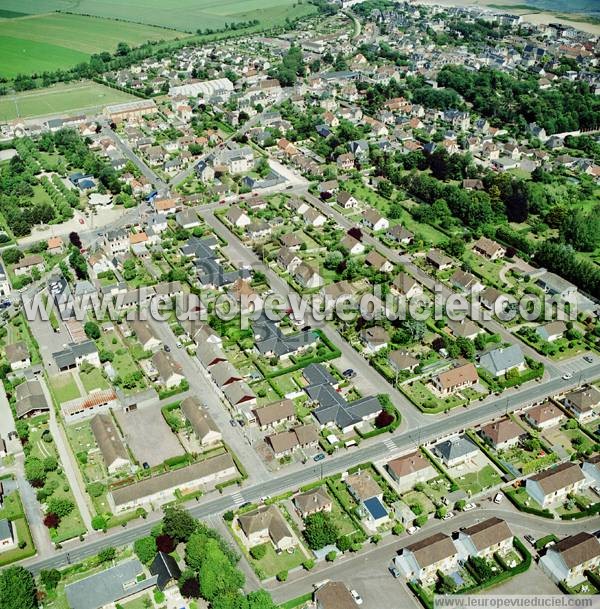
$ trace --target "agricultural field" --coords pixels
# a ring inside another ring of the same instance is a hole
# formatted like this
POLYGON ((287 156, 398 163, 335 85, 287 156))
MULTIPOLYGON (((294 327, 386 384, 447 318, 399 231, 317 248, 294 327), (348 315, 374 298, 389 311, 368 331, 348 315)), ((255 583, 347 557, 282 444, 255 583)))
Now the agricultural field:
POLYGON ((0 122, 12 120, 16 118, 28 118, 73 112, 91 111, 95 109, 101 110, 105 105, 125 102, 137 99, 136 97, 109 87, 89 81, 85 81, 78 83, 58 84, 48 88, 37 89, 7 96, 0 97, 0 122))
MULTIPOLYGON (((287 17, 291 19, 314 13, 317 9, 306 0, 166 0, 149 0, 145 2, 116 2, 112 0, 81 0, 75 5, 68 0, 3 0, 3 10, 36 14, 55 11, 66 11, 99 17, 109 18, 171 28, 185 32, 194 32, 198 29, 223 29, 226 23, 259 20, 262 27, 283 23, 287 17)), ((177 36, 179 32, 172 32, 171 37, 177 36)), ((115 27, 125 25, 113 22, 115 27)), ((127 38, 124 36, 120 39, 127 42, 127 38)), ((8 20, 0 23, 5 25, 8 20)))
POLYGON ((50 15, 36 15, 0 21, 0 54, 3 59, 0 69, 0 75, 9 78, 21 73, 30 73, 69 68, 79 63, 87 61, 92 54, 104 51, 114 52, 121 41, 136 47, 149 40, 167 40, 182 36, 180 32, 152 26, 78 15, 48 14, 50 15))

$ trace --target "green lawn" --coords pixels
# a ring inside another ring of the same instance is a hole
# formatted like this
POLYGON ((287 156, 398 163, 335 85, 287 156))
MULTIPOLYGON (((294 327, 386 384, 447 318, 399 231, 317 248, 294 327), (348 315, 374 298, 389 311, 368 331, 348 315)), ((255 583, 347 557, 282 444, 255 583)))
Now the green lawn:
POLYGON ((124 603, 119 604, 125 609, 146 609, 153 606, 148 594, 145 594, 131 601, 124 603), (151 604, 146 604, 149 602, 151 604))
POLYGON ((87 372, 80 372, 79 375, 81 381, 87 392, 91 392, 92 390, 97 389, 105 390, 110 388, 110 386, 106 379, 103 376, 100 368, 94 368, 87 372))
POLYGON ((492 466, 488 464, 482 469, 477 472, 468 473, 463 476, 456 478, 457 485, 471 496, 477 494, 501 483, 502 481, 500 476, 492 466))
POLYGON ((265 543, 266 553, 265 557, 257 561, 250 556, 249 561, 260 579, 265 579, 273 576, 282 571, 288 571, 296 567, 300 566, 306 557, 299 547, 294 547, 289 553, 285 551, 279 554, 276 553, 271 543, 265 543))
MULTIPOLYGON (((62 468, 60 466, 55 472, 49 472, 47 476, 48 481, 56 480, 57 486, 52 495, 53 498, 62 498, 70 500, 74 505, 72 512, 62 519, 57 529, 51 531, 51 538, 53 542, 58 543, 78 536, 86 531, 74 498, 70 485, 62 468)), ((39 424, 30 430, 29 442, 31 445, 31 455, 43 459, 48 456, 53 456, 60 461, 54 441, 48 442, 41 439, 43 433, 48 427, 48 423, 41 420, 39 424)))
MULTIPOLYGON (((12 120, 18 117, 29 118, 67 112, 101 110, 105 105, 131 101, 137 98, 127 93, 90 81, 84 81, 76 83, 58 84, 48 88, 43 88, 0 97, 0 121, 12 120)), ((2 53, 2 38, 0 38, 0 53, 2 53)), ((14 45, 14 39, 10 39, 10 44, 14 45)))
POLYGON ((50 378, 50 383, 57 401, 61 404, 80 397, 80 392, 71 372, 64 372, 50 378))
POLYGON ((0 51, 4 60, 0 69, 0 74, 5 77, 13 77, 20 73, 39 72, 71 67, 79 63, 87 61, 92 54, 104 51, 114 52, 119 42, 124 42, 132 46, 137 46, 149 40, 168 40, 182 35, 178 32, 136 23, 119 22, 112 19, 94 18, 82 15, 56 14, 39 15, 0 21, 0 51))
MULTIPOLYGON (((129 350, 120 340, 115 332, 108 332, 103 334, 97 342, 98 349, 110 351, 114 354, 112 365, 116 371, 120 378, 124 378, 140 371, 129 350)), ((124 389, 125 393, 132 392, 147 387, 143 379, 138 381, 135 387, 124 389)))

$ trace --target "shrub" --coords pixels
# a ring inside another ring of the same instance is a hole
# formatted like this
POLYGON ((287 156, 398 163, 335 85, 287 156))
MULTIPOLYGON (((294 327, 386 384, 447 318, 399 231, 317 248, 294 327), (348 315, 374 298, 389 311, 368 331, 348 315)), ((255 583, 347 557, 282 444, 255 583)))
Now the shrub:
POLYGON ((97 515, 92 518, 92 519, 91 523, 94 530, 102 530, 106 528, 106 523, 107 525, 105 518, 101 515, 97 515))
POLYGON ((263 559, 266 555, 267 550, 265 544, 261 544, 253 547, 250 550, 250 554, 255 560, 259 560, 263 559))
POLYGON ((176 544, 172 537, 163 533, 156 538, 156 546, 158 550, 167 554, 173 552, 175 548, 176 544))
POLYGON ((337 554, 335 551, 331 551, 326 554, 326 561, 330 562, 334 562, 337 556, 337 554))
POLYGON ((99 482, 93 482, 87 486, 87 491, 90 496, 94 498, 100 497, 104 493, 105 489, 104 485, 99 482))
POLYGON ((283 570, 279 572, 278 572, 276 576, 277 580, 281 582, 285 582, 288 578, 288 572, 287 570, 283 570))

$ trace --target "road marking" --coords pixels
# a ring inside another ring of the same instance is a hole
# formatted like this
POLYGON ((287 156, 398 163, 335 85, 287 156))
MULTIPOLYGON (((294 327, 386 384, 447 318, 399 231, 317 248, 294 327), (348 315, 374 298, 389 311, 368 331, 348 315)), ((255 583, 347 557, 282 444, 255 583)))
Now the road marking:
POLYGON ((235 506, 237 506, 241 505, 246 502, 245 501, 244 497, 242 496, 241 492, 237 492, 233 494, 232 493, 231 498, 235 506))
POLYGON ((384 443, 385 447, 392 451, 397 449, 397 446, 394 440, 395 439, 389 438, 384 443))

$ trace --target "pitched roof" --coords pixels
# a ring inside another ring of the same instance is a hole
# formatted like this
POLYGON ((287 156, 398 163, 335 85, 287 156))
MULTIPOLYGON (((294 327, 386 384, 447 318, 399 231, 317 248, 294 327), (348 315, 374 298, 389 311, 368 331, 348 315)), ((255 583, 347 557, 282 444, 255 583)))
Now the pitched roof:
POLYGON ((455 387, 460 386, 466 383, 474 383, 478 382, 478 375, 475 367, 472 363, 468 363, 450 370, 442 372, 438 375, 439 382, 441 386, 447 389, 451 389, 455 387))
POLYGON ((424 457, 420 451, 415 451, 411 453, 392 460, 387 463, 387 468, 393 472, 397 477, 404 476, 432 467, 431 463, 424 457))
POLYGON ((267 506, 262 506, 256 510, 239 516, 238 521, 243 532, 247 536, 266 530, 268 531, 269 536, 276 544, 284 538, 288 537, 292 537, 292 533, 278 508, 272 504, 267 506))
POLYGON ((49 410, 49 406, 39 380, 27 380, 18 385, 15 390, 16 401, 15 406, 17 417, 22 417, 33 411, 42 410, 49 410))
POLYGON ((5 346, 5 354, 7 359, 9 363, 16 363, 25 360, 29 358, 29 354, 27 346, 24 341, 20 341, 5 346))
POLYGON ((480 551, 484 550, 497 544, 513 537, 513 535, 507 523, 503 519, 496 517, 492 517, 476 524, 463 530, 464 534, 469 536, 476 549, 480 551))
POLYGON ((332 500, 324 487, 319 487, 300 494, 294 498, 294 502, 297 508, 301 513, 305 513, 309 511, 316 510, 320 511, 332 505, 332 500))
POLYGON ((422 568, 427 567, 457 554, 456 548, 450 537, 440 532, 433 535, 408 546, 405 549, 412 552, 418 564, 422 568))
POLYGON ((295 410, 293 401, 289 399, 283 399, 254 410, 255 415, 260 426, 265 426, 294 416, 295 410))
POLYGON ((540 424, 553 419, 563 416, 563 412, 556 406, 547 400, 541 404, 536 405, 527 410, 526 413, 527 417, 537 424, 540 424))
POLYGON ((363 501, 371 497, 382 494, 382 490, 369 472, 363 471, 355 474, 351 475, 346 478, 346 483, 348 487, 353 489, 353 491, 358 498, 363 501))
POLYGON ((550 552, 555 552, 560 554, 568 568, 571 569, 597 557, 600 555, 600 541, 593 534, 586 532, 580 532, 580 533, 567 537, 560 541, 550 548, 550 552))
POLYGON ((105 464, 109 467, 119 459, 129 461, 129 455, 110 416, 105 414, 96 414, 92 419, 90 425, 91 429, 102 454, 105 464))
POLYGON ((181 575, 181 571, 176 561, 172 556, 161 551, 159 551, 153 561, 149 568, 151 574, 157 576, 157 585, 161 591, 166 587, 168 583, 174 580, 177 581, 181 575))
POLYGON ((211 416, 196 396, 191 396, 186 398, 182 401, 180 406, 181 410, 191 425, 198 437, 202 440, 211 432, 220 433, 219 428, 211 416))
POLYGON ((464 436, 454 436, 435 445, 435 451, 443 457, 447 462, 477 451, 477 447, 469 440, 464 436))
POLYGON ((525 435, 526 431, 522 428, 509 417, 504 417, 497 421, 488 423, 481 428, 482 433, 489 437, 495 445, 500 444, 518 437, 525 435))
POLYGON ((545 495, 547 495, 564 488, 572 484, 582 481, 584 477, 580 467, 577 463, 565 462, 559 465, 542 471, 530 477, 528 480, 534 481, 538 483, 545 495))
POLYGON ((501 372, 521 365, 524 361, 524 356, 519 344, 515 344, 507 347, 494 349, 484 354, 480 358, 480 365, 491 373, 495 375, 501 372))
POLYGON ((248 401, 256 400, 256 395, 246 382, 242 381, 237 381, 224 386, 222 390, 225 396, 232 405, 236 405, 248 401))
POLYGON ((419 360, 417 359, 408 352, 403 350, 396 350, 389 353, 388 358, 393 365, 399 370, 406 370, 415 367, 419 364, 419 360))
POLYGON ((323 585, 316 591, 314 596, 319 605, 323 609, 356 609, 356 603, 350 592, 344 583, 340 582, 330 582, 323 585))
POLYGON ((589 411, 598 404, 600 403, 600 391, 594 386, 588 387, 572 391, 566 394, 566 398, 581 412, 585 412, 589 411))

